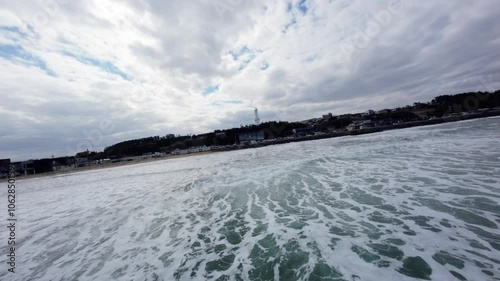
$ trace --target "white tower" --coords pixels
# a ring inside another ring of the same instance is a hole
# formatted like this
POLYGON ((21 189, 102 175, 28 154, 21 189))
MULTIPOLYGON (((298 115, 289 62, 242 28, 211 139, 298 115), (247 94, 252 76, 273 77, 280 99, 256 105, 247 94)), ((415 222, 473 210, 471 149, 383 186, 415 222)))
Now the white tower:
POLYGON ((259 125, 260 124, 260 120, 258 114, 258 110, 256 107, 254 110, 255 119, 254 122, 255 120, 255 125, 259 125))

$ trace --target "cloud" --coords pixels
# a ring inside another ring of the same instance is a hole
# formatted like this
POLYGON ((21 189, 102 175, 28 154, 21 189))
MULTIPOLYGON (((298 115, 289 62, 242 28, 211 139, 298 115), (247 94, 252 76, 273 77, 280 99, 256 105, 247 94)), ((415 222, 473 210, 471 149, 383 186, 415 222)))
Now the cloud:
POLYGON ((258 107, 262 121, 277 120, 302 120, 331 112, 335 114, 399 106, 418 101, 427 101, 436 95, 478 90, 494 90, 500 87, 500 30, 499 13, 495 0, 431 2, 384 0, 364 2, 352 0, 329 1, 311 0, 275 1, 229 1, 225 0, 169 1, 71 1, 53 0, 35 4, 24 1, 0 1, 0 72, 2 76, 0 114, 3 125, 0 135, 0 158, 9 157, 17 160, 73 153, 81 142, 89 139, 86 133, 98 130, 103 121, 110 121, 113 126, 93 148, 99 149, 120 141, 154 135, 196 133, 253 123, 253 107, 258 107))

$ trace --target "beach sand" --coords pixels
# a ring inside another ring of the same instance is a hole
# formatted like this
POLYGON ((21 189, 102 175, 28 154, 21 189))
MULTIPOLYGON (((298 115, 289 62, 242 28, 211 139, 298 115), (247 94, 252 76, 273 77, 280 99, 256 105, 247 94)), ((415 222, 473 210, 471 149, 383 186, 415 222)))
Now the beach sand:
MULTIPOLYGON (((185 158, 183 157, 197 156, 209 154, 216 153, 216 151, 205 151, 207 152, 202 152, 186 154, 182 155, 171 155, 163 157, 146 159, 140 160, 127 161, 111 163, 100 164, 96 165, 81 167, 71 169, 61 170, 24 176, 25 175, 16 176, 16 180, 30 179, 65 174, 69 174, 93 170, 110 168, 124 166, 130 166, 138 164, 172 159, 185 158)), ((6 178, 0 180, 0 182, 4 182, 8 180, 6 178)))

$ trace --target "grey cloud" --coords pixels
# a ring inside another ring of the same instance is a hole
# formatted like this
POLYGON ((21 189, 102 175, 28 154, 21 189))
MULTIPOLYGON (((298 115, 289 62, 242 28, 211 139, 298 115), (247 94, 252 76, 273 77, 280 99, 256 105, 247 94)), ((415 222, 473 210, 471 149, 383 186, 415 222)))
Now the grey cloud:
MULTIPOLYGON (((237 104, 221 104, 218 99, 252 101, 259 108, 262 120, 300 120, 331 112, 335 114, 371 108, 375 109, 405 105, 412 102, 429 100, 436 95, 478 90, 490 90, 500 86, 500 30, 499 11, 495 0, 432 2, 407 1, 401 14, 396 16, 363 49, 355 49, 350 60, 338 60, 342 55, 341 44, 367 25, 370 15, 387 8, 387 1, 372 1, 364 5, 352 6, 346 1, 341 12, 336 11, 335 3, 309 1, 307 14, 296 17, 296 24, 285 34, 279 32, 291 20, 284 7, 262 1, 244 1, 222 14, 218 13, 212 1, 131 1, 124 2, 136 15, 125 21, 114 21, 112 17, 97 17, 93 9, 97 7, 83 1, 66 1, 59 14, 51 17, 48 29, 39 28, 33 38, 20 38, 20 44, 40 44, 39 52, 49 58, 54 54, 77 43, 48 42, 51 33, 59 33, 57 38, 67 38, 58 26, 70 26, 73 36, 106 30, 118 36, 128 35, 122 26, 130 26, 142 36, 113 45, 100 45, 108 33, 99 34, 95 42, 80 42, 72 47, 83 52, 98 46, 109 46, 102 52, 113 56, 108 61, 121 62, 139 77, 129 82, 106 81, 106 77, 86 77, 70 88, 66 99, 64 93, 69 82, 60 77, 48 79, 31 73, 3 85, 2 90, 13 94, 2 94, 2 101, 15 106, 8 107, 31 117, 36 116, 40 122, 14 114, 0 113, 5 129, 0 135, 0 154, 4 157, 40 157, 55 153, 65 154, 64 148, 86 138, 82 132, 96 129, 102 119, 111 119, 115 129, 102 141, 102 146, 129 139, 172 133, 201 133, 214 129, 229 128, 253 123, 253 110, 237 104), (166 79, 164 90, 147 97, 132 111, 126 103, 135 82, 150 83, 148 91, 158 86, 140 75, 144 72, 158 67, 160 78, 166 79), (242 71, 225 56, 228 51, 244 47, 257 50, 255 59, 242 71), (203 98, 198 90, 218 84, 222 91, 203 98), (271 68, 256 74, 254 70, 264 60, 271 68), (33 84, 40 88, 37 92, 26 90, 26 84, 33 84)), ((40 7, 20 1, 1 1, 0 6, 19 16, 26 23, 40 7)))

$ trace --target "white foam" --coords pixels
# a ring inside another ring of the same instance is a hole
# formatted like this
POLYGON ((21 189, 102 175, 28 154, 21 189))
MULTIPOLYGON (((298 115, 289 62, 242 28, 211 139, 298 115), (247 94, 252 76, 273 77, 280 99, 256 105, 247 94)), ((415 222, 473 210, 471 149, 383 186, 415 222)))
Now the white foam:
MULTIPOLYGON (((470 231, 471 225, 497 236, 499 226, 498 213, 478 206, 460 204, 464 199, 487 198, 499 207, 500 135, 498 118, 385 132, 376 134, 297 143, 164 161, 36 179, 20 180, 17 184, 19 224, 18 234, 19 280, 113 280, 137 280, 152 279, 154 273, 161 280, 205 280, 227 275, 233 280, 236 275, 249 281, 250 272, 258 269, 252 260, 252 248, 259 247, 259 242, 271 234, 280 250, 273 256, 266 257, 266 261, 280 260, 281 264, 273 264, 274 277, 282 274, 283 259, 289 253, 284 247, 295 240, 301 252, 308 253, 308 262, 295 270, 306 281, 317 264, 324 263, 350 281, 355 274, 363 280, 415 280, 397 272, 403 265, 403 261, 378 254, 381 259, 391 262, 387 267, 379 267, 360 258, 351 248, 356 245, 377 254, 370 245, 390 238, 403 240, 405 244, 396 246, 406 257, 420 256, 432 267, 432 280, 452 280, 451 269, 471 280, 484 280, 488 278, 476 264, 476 260, 482 263, 500 279, 500 265, 490 259, 500 260, 499 251, 490 246, 489 242, 499 242, 470 231), (465 268, 441 265, 432 258, 442 250, 464 261, 465 268), (211 262, 234 254, 234 262, 223 270, 207 272, 206 268, 211 262), (476 214, 495 225, 472 224, 471 219, 461 217, 464 211, 476 214), (416 223, 410 216, 430 217, 427 224, 441 231, 437 233, 416 223), (236 245, 231 244, 223 233, 227 229, 243 234, 236 245), (454 212, 439 211, 428 206, 430 200, 436 200, 454 212), (376 211, 388 219, 394 219, 393 223, 373 222, 372 217, 376 211), (375 225, 381 233, 381 238, 369 238, 368 233, 374 233, 364 223, 375 225), (334 234, 331 227, 338 227, 347 233, 351 229, 355 236, 334 234), (267 225, 267 229, 254 237, 253 233, 260 225, 267 225), (489 249, 480 249, 471 246, 471 241, 477 241, 489 249), (370 201, 382 200, 385 210, 370 201), (457 187, 468 190, 469 194, 459 194, 457 187), (334 246, 331 238, 341 239, 334 246), (227 225, 231 221, 240 222, 234 226, 227 225), (216 252, 215 245, 226 248, 216 252), (443 221, 449 223, 451 227, 442 226, 443 221), (409 229, 415 236, 403 233, 409 229)), ((5 264, 5 255, 1 255, 0 263, 5 264)), ((0 278, 6 278, 5 272, 0 272, 0 278)))

